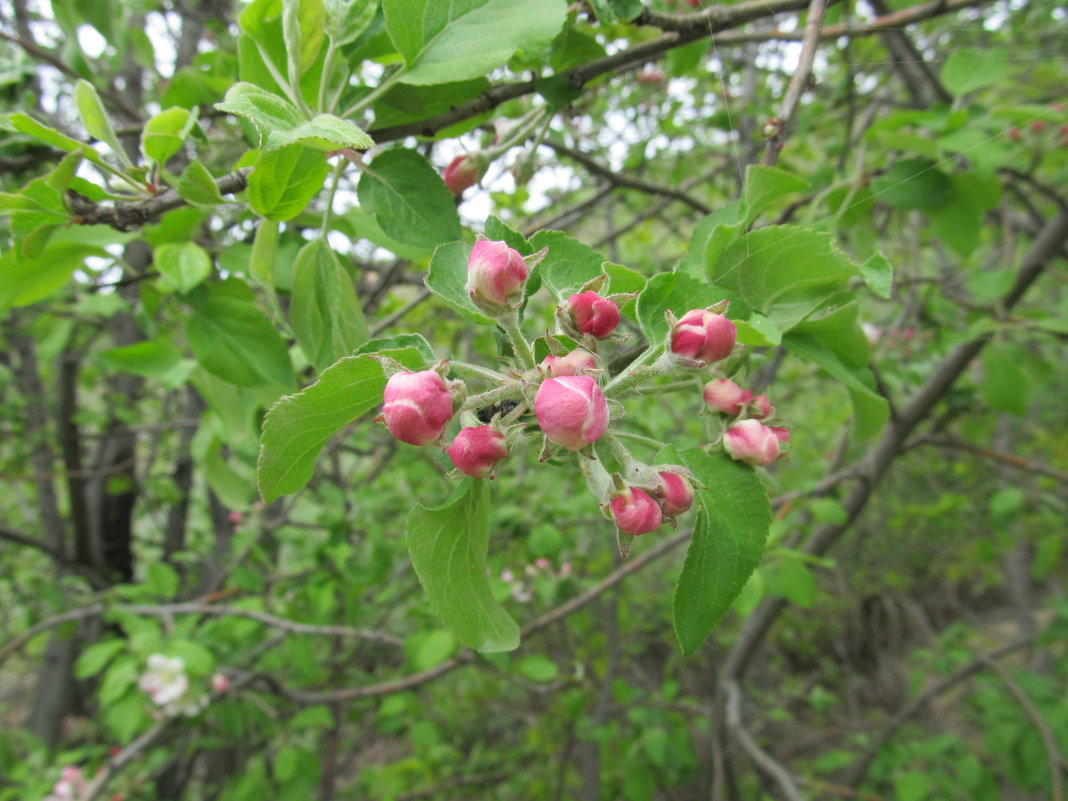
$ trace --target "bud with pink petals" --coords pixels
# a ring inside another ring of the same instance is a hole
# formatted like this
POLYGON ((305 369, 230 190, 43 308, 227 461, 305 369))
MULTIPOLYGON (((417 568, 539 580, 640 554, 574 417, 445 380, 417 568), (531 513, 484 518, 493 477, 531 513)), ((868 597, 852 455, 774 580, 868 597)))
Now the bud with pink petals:
POLYGON ((764 419, 772 417, 775 413, 775 409, 770 402, 765 394, 761 394, 751 398, 749 415, 753 418, 758 419, 764 419))
POLYGON ((733 459, 762 467, 776 460, 780 454, 780 442, 788 441, 789 435, 785 429, 777 429, 765 426, 755 419, 748 419, 731 425, 724 434, 723 442, 725 450, 733 459))
POLYGON ((230 688, 230 680, 225 674, 219 673, 215 673, 211 679, 211 686, 213 691, 218 694, 222 694, 228 692, 230 688))
POLYGON ((447 451, 454 465, 460 472, 475 478, 493 477, 497 462, 509 455, 504 435, 488 424, 475 427, 465 427, 460 430, 447 451))
POLYGON ((708 407, 717 412, 730 415, 739 415, 751 397, 751 391, 743 389, 730 379, 713 379, 706 383, 703 392, 704 401, 708 407))
POLYGON ((598 339, 604 339, 614 332, 620 321, 620 312, 616 303, 591 290, 577 294, 572 294, 565 305, 575 327, 580 333, 589 334, 598 339))
POLYGON ((658 475, 661 483, 655 494, 660 498, 660 504, 662 512, 665 517, 674 517, 684 513, 692 506, 695 495, 693 487, 687 479, 677 473, 671 472, 660 472, 658 475))
POLYGON ((539 427, 549 440, 570 450, 576 451, 600 438, 606 431, 609 418, 607 402, 601 389, 592 377, 576 375, 545 379, 542 383, 535 397, 535 412, 539 427))
POLYGON ((551 368, 553 377, 577 375, 582 374, 589 370, 595 369, 597 365, 597 360, 595 355, 584 348, 579 347, 574 349, 566 355, 561 357, 549 355, 542 360, 541 365, 543 369, 551 368))
POLYGON ((737 333, 736 326, 723 315, 706 309, 694 309, 686 313, 673 327, 670 334, 670 348, 673 353, 685 360, 702 364, 707 364, 722 360, 732 353, 736 341, 737 333))
POLYGON ((528 273, 527 265, 522 256, 503 241, 478 240, 474 245, 469 257, 466 289, 471 300, 479 309, 491 314, 499 314, 513 308, 521 297, 528 273))
POLYGON ((453 397, 441 376, 433 370, 416 372, 399 371, 389 379, 385 387, 383 412, 377 420, 384 422, 394 437, 404 442, 419 446, 428 444, 438 439, 453 416, 453 397))
POLYGON ((444 169, 442 175, 446 187, 455 195, 461 194, 476 183, 481 178, 482 166, 477 159, 467 155, 461 155, 454 158, 444 169))
POLYGON ((624 491, 614 496, 609 503, 610 513, 621 533, 636 536, 655 530, 662 524, 663 514, 659 505, 651 496, 639 489, 628 486, 624 491))

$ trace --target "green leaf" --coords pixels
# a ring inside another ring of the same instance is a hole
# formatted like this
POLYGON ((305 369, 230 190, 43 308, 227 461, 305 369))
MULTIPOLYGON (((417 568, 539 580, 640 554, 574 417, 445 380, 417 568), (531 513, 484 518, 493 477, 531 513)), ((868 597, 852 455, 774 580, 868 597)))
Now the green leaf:
POLYGON ((483 76, 471 80, 425 86, 398 84, 374 103, 374 129, 380 129, 426 119, 437 115, 473 99, 491 87, 489 80, 483 76))
POLYGON ((32 304, 44 299, 66 286, 74 272, 84 266, 85 257, 90 255, 107 256, 106 251, 94 245, 70 241, 52 241, 34 258, 18 259, 13 251, 9 250, 0 257, 0 310, 32 304))
POLYGON ((489 583, 486 559, 489 537, 489 513, 488 492, 484 480, 466 480, 443 506, 429 508, 416 504, 406 519, 406 540, 414 569, 429 597, 432 608, 445 625, 462 644, 481 652, 513 651, 519 644, 519 627, 494 598, 489 583))
POLYGON ((153 340, 147 340, 126 346, 111 349, 100 353, 98 357, 102 364, 113 370, 119 370, 138 375, 161 379, 169 377, 182 359, 182 352, 170 343, 153 340))
POLYGON ((275 261, 277 253, 278 233, 278 222, 267 220, 261 220, 257 228, 250 256, 248 273, 261 286, 273 295, 275 288, 275 261))
POLYGON ((86 679, 98 674, 120 653, 126 649, 127 641, 120 639, 112 639, 95 643, 87 648, 78 659, 75 666, 75 677, 79 679, 86 679))
POLYGON ((606 24, 612 24, 618 22, 626 22, 632 20, 640 14, 642 9, 642 0, 591 0, 591 4, 599 22, 606 24))
POLYGON ((147 567, 144 583, 153 596, 165 600, 173 600, 176 596, 180 587, 180 577, 173 567, 163 562, 152 562, 147 567))
POLYGON ((560 303, 576 291, 585 283, 598 276, 604 271, 605 257, 601 254, 562 231, 544 230, 536 233, 529 241, 534 252, 547 247, 548 251, 538 268, 542 282, 553 294, 560 303))
POLYGON ((324 0, 325 20, 325 33, 338 46, 347 44, 357 39, 368 27, 374 18, 378 5, 377 0, 324 0))
POLYGON ((383 0, 383 6, 388 34, 407 65, 402 81, 415 84, 435 84, 463 80, 482 76, 505 64, 518 49, 539 41, 551 41, 566 21, 566 3, 561 0, 463 0, 443 4, 438 0, 383 0))
POLYGON ((936 167, 935 162, 922 158, 899 159, 888 171, 872 181, 871 188, 877 200, 901 210, 927 210, 939 207, 950 201, 953 193, 953 185, 948 175, 936 167))
POLYGON ((193 205, 201 207, 212 207, 226 203, 219 190, 215 180, 208 169, 198 160, 192 159, 182 174, 176 188, 181 198, 193 205))
POLYGON ((426 286, 447 304, 468 320, 481 324, 492 325, 493 321, 479 312, 470 300, 466 290, 467 266, 472 246, 460 241, 443 244, 435 250, 430 262, 427 276, 425 280, 426 286))
POLYGON ((251 300, 230 295, 220 290, 221 284, 213 284, 208 295, 189 299, 195 310, 186 325, 189 344, 199 363, 209 372, 240 386, 256 386, 269 383, 293 385, 293 370, 287 347, 275 327, 251 300))
POLYGON ((999 82, 1008 75, 1010 67, 1008 52, 1005 48, 995 47, 976 48, 956 47, 943 64, 940 75, 941 80, 947 90, 958 97, 966 93, 999 82))
POLYGON ((184 141, 197 122, 196 108, 192 112, 183 108, 171 107, 152 117, 146 124, 142 132, 141 143, 142 153, 150 160, 162 166, 176 153, 180 150, 184 141))
POLYGON ((867 439, 880 431, 890 416, 887 401, 873 390, 874 382, 868 370, 860 367, 845 364, 839 354, 826 344, 817 335, 791 332, 784 337, 783 344, 788 350, 817 365, 848 388, 854 411, 854 432, 858 439, 867 439))
POLYGON ((214 670, 215 658, 211 651, 204 646, 191 640, 180 639, 171 642, 167 649, 170 656, 181 658, 184 662, 187 671, 200 677, 206 677, 214 670))
POLYGON ((1020 365, 1021 360, 1011 347, 991 345, 984 350, 981 357, 983 371, 982 392, 984 398, 991 408, 1007 412, 1022 417, 1026 415, 1029 397, 1027 377, 1020 365))
POLYGON ((539 682, 547 682, 557 678, 558 672, 557 664, 544 655, 536 654, 521 659, 516 667, 519 674, 532 681, 539 682))
POLYGON ((431 346, 421 334, 415 333, 401 333, 385 337, 381 337, 369 340, 360 345, 352 355, 359 355, 363 353, 372 353, 380 351, 408 349, 417 351, 423 358, 422 364, 407 363, 414 369, 424 369, 429 365, 439 361, 431 346))
POLYGON ((188 292, 205 280, 212 272, 212 261, 210 255, 200 246, 192 242, 166 243, 154 249, 153 262, 163 277, 156 286, 163 292, 173 291, 188 292))
POLYGON ((216 109, 249 119, 260 136, 259 149, 265 151, 275 150, 288 145, 299 144, 319 150, 328 151, 343 148, 366 150, 374 145, 373 140, 354 124, 330 114, 321 114, 308 121, 296 106, 286 99, 247 82, 239 82, 228 90, 223 102, 215 105, 216 109))
POLYGON ((669 328, 664 312, 670 309, 678 318, 691 309, 706 307, 723 299, 721 291, 684 273, 661 273, 650 278, 637 300, 636 312, 639 323, 648 341, 654 345, 665 341, 669 328))
POLYGON ((776 167, 749 165, 746 170, 742 197, 745 210, 745 221, 747 225, 752 223, 761 212, 774 201, 781 197, 807 188, 810 184, 802 179, 776 167))
POLYGON ((360 205, 375 214, 379 225, 386 234, 400 242, 417 247, 433 248, 442 243, 460 239, 462 231, 453 196, 446 188, 440 176, 423 156, 413 150, 402 148, 393 148, 378 155, 364 170, 357 188, 360 205))
POLYGON ((774 568, 770 573, 770 591, 796 605, 809 610, 815 602, 817 591, 815 579, 811 571, 800 559, 787 556, 774 563, 774 568))
POLYGON ((115 157, 124 164, 130 165, 129 159, 112 126, 95 88, 85 80, 79 80, 75 87, 74 95, 79 114, 86 129, 91 136, 108 145, 115 157))
POLYGON ((856 274, 857 268, 839 249, 831 234, 791 225, 772 225, 751 232, 737 239, 726 248, 711 270, 710 281, 726 291, 731 300, 738 300, 771 319, 781 331, 787 331, 845 287, 849 278, 856 274))
MULTIPOLYGON (((269 503, 281 496, 301 489, 311 477, 317 455, 330 437, 365 413, 382 403, 386 379, 380 364, 368 355, 343 358, 322 372, 317 382, 295 394, 284 397, 271 407, 264 420, 257 470, 258 485, 265 500, 269 503)), ((388 354, 407 366, 422 366, 422 356, 415 348, 388 354)))
POLYGON ((252 209, 260 215, 277 222, 291 219, 301 213, 324 186, 328 171, 325 154, 296 144, 279 149, 260 153, 253 171, 248 178, 247 198, 252 209))
POLYGON ((290 79, 296 80, 315 62, 325 36, 324 26, 326 21, 323 0, 283 0, 283 31, 289 63, 290 79))
POLYGON ((19 113, 4 114, 2 119, 17 131, 67 152, 82 151, 89 160, 99 165, 104 164, 104 160, 96 150, 77 140, 70 138, 54 129, 46 126, 25 114, 19 113))
POLYGON ((290 318, 298 343, 311 363, 320 371, 341 357, 349 354, 368 338, 368 329, 350 277, 342 267, 333 251, 324 239, 319 238, 310 242, 301 249, 294 264, 290 318))
POLYGON ((859 266, 861 274, 869 288, 878 296, 888 300, 891 296, 893 277, 893 267, 881 251, 877 251, 859 266))
POLYGON ((774 346, 781 344, 782 338, 782 333, 772 320, 758 313, 754 312, 747 320, 734 320, 738 333, 738 342, 742 344, 761 347, 774 346))
POLYGON ((684 655, 694 653, 726 613, 759 563, 771 521, 771 509, 765 490, 753 469, 722 454, 710 455, 697 448, 690 448, 680 453, 683 462, 707 489, 696 492, 701 509, 674 596, 673 617, 675 632, 684 655))
POLYGON ((724 249, 732 242, 745 227, 743 224, 742 203, 735 201, 706 216, 696 227, 688 249, 682 263, 682 268, 691 275, 703 279, 708 275, 710 266, 715 265, 724 249))

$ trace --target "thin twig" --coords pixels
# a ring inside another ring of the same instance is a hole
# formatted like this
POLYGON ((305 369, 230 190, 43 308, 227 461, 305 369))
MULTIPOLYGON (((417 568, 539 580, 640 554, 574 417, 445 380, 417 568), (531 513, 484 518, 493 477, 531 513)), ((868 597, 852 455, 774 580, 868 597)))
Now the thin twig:
POLYGON ((865 752, 851 770, 846 780, 846 784, 855 787, 862 782, 875 756, 901 726, 920 711, 933 699, 950 690, 988 665, 989 661, 1001 658, 1031 646, 1035 640, 1034 636, 1015 641, 983 655, 964 665, 942 680, 934 684, 899 710, 871 740, 865 752))
POLYGON ((785 143, 786 133, 790 126, 801 98, 809 83, 820 38, 820 31, 827 6, 827 0, 811 0, 808 9, 802 48, 796 68, 787 87, 777 120, 773 126, 775 134, 768 139, 761 164, 765 166, 774 166, 785 143))
POLYGON ((734 736, 756 766, 777 784, 787 801, 804 801, 804 797, 799 791, 792 775, 787 768, 758 746, 743 724, 741 713, 742 693, 736 681, 729 681, 723 685, 726 701, 726 723, 728 731, 734 736))
POLYGON ((982 654, 977 658, 983 665, 996 674, 1039 732, 1046 752, 1051 776, 1051 801, 1064 801, 1064 793, 1062 772, 1065 768, 1065 760, 1059 749, 1054 735, 1049 725, 1026 693, 1005 669, 988 656, 982 654))

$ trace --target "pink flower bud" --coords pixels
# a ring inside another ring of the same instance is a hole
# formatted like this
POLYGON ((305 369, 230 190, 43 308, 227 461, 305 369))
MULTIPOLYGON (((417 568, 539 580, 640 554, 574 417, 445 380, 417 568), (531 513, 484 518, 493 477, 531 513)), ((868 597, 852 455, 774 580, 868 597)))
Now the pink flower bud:
POLYGON ((468 264, 467 292, 477 307, 489 312, 502 312, 510 308, 521 295, 528 273, 527 266, 521 255, 502 241, 479 240, 473 245, 468 264))
POLYGON ((661 525, 663 517, 660 507, 654 499, 640 489, 629 487, 623 492, 611 499, 609 506, 612 517, 621 532, 634 536, 653 531, 661 525))
POLYGON ((728 379, 714 379, 705 384, 703 395, 706 405, 714 411, 730 415, 739 415, 751 398, 751 392, 743 389, 734 382, 728 379))
POLYGON ((566 448, 575 451, 599 439, 605 432, 609 418, 607 402, 600 388, 594 379, 588 376, 565 376, 543 380, 535 397, 535 413, 540 428, 549 440, 566 448))
POLYGON ((659 472, 661 484, 656 493, 661 500, 660 504, 663 515, 667 517, 674 517, 685 512, 692 506, 695 495, 692 485, 681 475, 671 472, 659 472))
POLYGON ((750 402, 751 406, 749 414, 752 418, 759 419, 764 419, 774 416, 775 410, 765 394, 761 394, 752 398, 750 402))
POLYGON ((636 77, 638 83, 642 85, 659 85, 664 83, 664 75, 662 71, 654 67, 647 67, 638 73, 636 77))
POLYGON ((553 377, 568 376, 583 374, 588 370, 595 369, 597 364, 596 356, 586 349, 579 347, 562 357, 558 357, 551 355, 546 356, 540 364, 545 368, 551 368, 553 377))
POLYGON ((394 436, 404 442, 415 445, 425 445, 439 438, 453 414, 453 398, 441 376, 436 372, 428 370, 414 373, 405 371, 394 374, 387 382, 384 394, 384 406, 380 418, 394 436))
POLYGON ((551 569, 551 562, 546 558, 542 557, 535 560, 534 565, 535 567, 546 571, 551 569))
POLYGON ((728 357, 734 348, 737 332, 736 326, 723 315, 702 309, 696 309, 687 312, 672 329, 670 337, 671 351, 681 357, 706 364, 712 363, 728 357))
POLYGON ((753 419, 748 419, 730 426, 724 435, 723 443, 726 451, 733 459, 759 466, 768 465, 780 456, 780 441, 788 441, 788 433, 783 429, 772 429, 753 419))
POLYGON ((476 427, 463 427, 447 450, 449 456, 456 468, 463 473, 474 478, 483 478, 491 474, 498 461, 508 456, 508 452, 504 435, 488 424, 476 427))
POLYGON ((466 155, 461 155, 454 158, 444 169, 442 175, 446 187, 455 195, 461 194, 476 183, 481 176, 481 166, 476 159, 466 155))
POLYGON ((216 693, 221 694, 228 692, 230 688, 230 679, 224 674, 220 673, 216 673, 212 676, 211 683, 212 690, 216 693))
POLYGON ((574 294, 569 297, 566 306, 577 330, 582 333, 591 335, 598 339, 602 339, 611 335, 619 324, 620 314, 618 306, 612 301, 603 297, 594 291, 590 290, 579 294, 574 294))

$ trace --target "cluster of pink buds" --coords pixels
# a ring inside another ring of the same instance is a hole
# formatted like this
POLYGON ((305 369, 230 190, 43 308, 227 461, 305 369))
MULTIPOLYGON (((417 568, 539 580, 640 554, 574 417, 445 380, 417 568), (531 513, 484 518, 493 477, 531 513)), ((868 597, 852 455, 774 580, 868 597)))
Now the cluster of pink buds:
POLYGON ((56 782, 50 794, 44 797, 43 801, 78 801, 86 796, 89 787, 88 782, 81 769, 75 766, 66 766, 62 768, 60 780, 56 782))
MULTIPOLYGON (((555 308, 557 331, 531 343, 520 327, 530 273, 546 252, 525 256, 505 242, 478 239, 468 258, 466 291, 474 307, 494 320, 511 347, 511 362, 499 371, 461 362, 442 362, 433 369, 413 372, 383 356, 378 357, 387 375, 382 413, 378 418, 398 440, 417 446, 436 445, 443 448, 457 473, 476 479, 495 478, 503 461, 540 440, 542 461, 569 462, 578 467, 602 510, 617 526, 621 552, 626 553, 632 538, 670 524, 693 507, 699 485, 691 472, 681 465, 648 465, 634 459, 610 424, 623 411, 619 397, 640 388, 641 382, 705 370, 735 355, 738 328, 726 317, 727 301, 688 311, 678 318, 667 312, 668 331, 662 343, 652 343, 642 355, 611 377, 599 352, 606 342, 626 339, 618 332, 624 307, 636 294, 605 292, 609 277, 604 273, 580 287, 555 308), (472 395, 463 380, 446 378, 449 372, 492 383, 491 389, 472 395), (599 459, 598 450, 608 448, 619 471, 610 474, 599 459), (449 441, 447 430, 456 416, 460 429, 449 441)), ((734 419, 725 425, 722 446, 733 459, 764 466, 777 459, 787 430, 766 425, 776 412, 766 395, 748 391, 726 378, 713 378, 704 385, 704 400, 711 410, 734 419)), ((720 368, 729 372, 734 361, 720 368)))
POLYGON ((734 459, 758 466, 764 466, 776 460, 781 455, 781 444, 789 441, 789 432, 784 428, 766 425, 762 422, 774 416, 775 410, 765 394, 754 395, 751 391, 745 390, 729 379, 713 379, 705 385, 703 393, 706 405, 714 412, 740 418, 728 426, 723 439, 724 450, 734 459))

